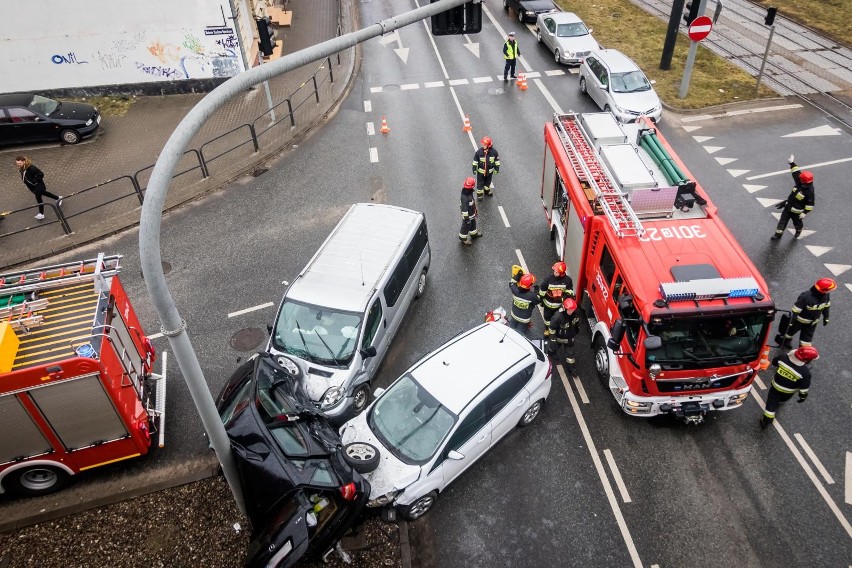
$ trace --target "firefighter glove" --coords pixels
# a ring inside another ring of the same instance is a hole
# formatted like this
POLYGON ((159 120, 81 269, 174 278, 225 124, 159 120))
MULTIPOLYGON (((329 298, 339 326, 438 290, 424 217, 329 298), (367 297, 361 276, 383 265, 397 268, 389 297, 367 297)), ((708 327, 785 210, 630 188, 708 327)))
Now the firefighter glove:
POLYGON ((799 399, 798 397, 797 403, 803 403, 807 399, 808 393, 806 392, 800 392, 799 395, 799 399))
POLYGON ((775 205, 775 208, 780 210, 786 207, 787 202, 788 201, 784 200, 775 205))
POLYGON ((512 265, 511 271, 512 279, 517 282, 524 274, 524 271, 522 267, 518 265, 512 265))
POLYGON ((795 155, 791 154, 788 159, 788 162, 792 164, 793 162, 794 164, 794 156, 795 155))

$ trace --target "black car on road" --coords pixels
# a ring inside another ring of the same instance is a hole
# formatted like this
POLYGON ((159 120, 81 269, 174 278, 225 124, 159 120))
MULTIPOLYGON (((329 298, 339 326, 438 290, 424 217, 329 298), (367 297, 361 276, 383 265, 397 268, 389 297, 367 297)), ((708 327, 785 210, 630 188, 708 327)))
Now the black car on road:
POLYGON ((339 436, 290 374, 278 364, 274 356, 265 353, 255 355, 237 369, 218 396, 216 404, 230 441, 252 530, 246 566, 288 568, 301 558, 319 558, 334 548, 342 536, 359 521, 371 491, 369 483, 353 468, 343 450, 339 436))
POLYGON ((503 5, 505 10, 513 9, 517 12, 520 23, 532 23, 536 22, 538 14, 561 11, 551 0, 503 0, 503 5))
POLYGON ((59 141, 69 144, 76 144, 85 137, 92 135, 99 127, 101 120, 100 112, 91 104, 72 102, 62 102, 36 94, 0 94, 0 145, 50 141, 59 141))

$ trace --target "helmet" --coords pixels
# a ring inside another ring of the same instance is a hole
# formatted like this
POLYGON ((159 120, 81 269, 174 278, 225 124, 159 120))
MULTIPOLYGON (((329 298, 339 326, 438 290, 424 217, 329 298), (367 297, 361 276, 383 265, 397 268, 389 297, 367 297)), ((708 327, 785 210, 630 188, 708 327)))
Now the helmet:
POLYGON ((820 293, 826 293, 831 291, 836 288, 836 284, 834 280, 830 278, 822 278, 817 280, 814 286, 820 293))
POLYGON ((560 276, 562 276, 566 274, 567 268, 566 263, 561 261, 554 264, 553 263, 552 270, 555 272, 560 276))
POLYGON ((795 352, 795 356, 799 359, 804 362, 809 362, 818 359, 819 355, 818 351, 815 347, 811 346, 800 346, 795 352))
POLYGON ((518 283, 518 287, 525 289, 529 289, 535 284, 536 280, 534 275, 528 273, 523 275, 520 279, 518 283))
POLYGON ((812 183, 813 181, 813 173, 808 170, 804 170, 806 171, 801 171, 799 178, 799 180, 803 183, 812 183))
POLYGON ((464 182, 463 188, 466 189, 472 189, 476 186, 476 182, 475 178, 471 177, 467 177, 465 181, 464 182))
POLYGON ((488 148, 492 146, 492 141, 491 137, 487 136, 485 136, 481 139, 481 143, 483 147, 488 148))
POLYGON ((570 313, 574 312, 577 308, 577 302, 572 298, 566 298, 562 303, 563 308, 570 313))

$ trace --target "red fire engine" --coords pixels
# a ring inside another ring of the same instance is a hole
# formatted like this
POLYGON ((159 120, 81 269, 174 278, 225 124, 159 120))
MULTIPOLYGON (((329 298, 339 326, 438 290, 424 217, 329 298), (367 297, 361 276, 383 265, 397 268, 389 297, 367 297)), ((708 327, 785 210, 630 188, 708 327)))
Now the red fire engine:
POLYGON ((758 370, 768 365, 767 335, 775 312, 765 281, 718 216, 716 208, 650 120, 620 126, 610 113, 556 115, 544 128, 545 152, 541 197, 552 240, 556 243, 557 255, 568 265, 590 324, 596 371, 625 413, 638 417, 670 413, 691 423, 700 423, 708 411, 738 408, 746 398, 758 370))
POLYGON ((162 374, 152 374, 155 353, 118 278, 120 256, 100 255, 96 259, 45 267, 40 269, 0 275, 0 490, 36 496, 62 488, 73 475, 95 467, 146 454, 156 431, 163 446, 165 397, 165 353, 162 374))

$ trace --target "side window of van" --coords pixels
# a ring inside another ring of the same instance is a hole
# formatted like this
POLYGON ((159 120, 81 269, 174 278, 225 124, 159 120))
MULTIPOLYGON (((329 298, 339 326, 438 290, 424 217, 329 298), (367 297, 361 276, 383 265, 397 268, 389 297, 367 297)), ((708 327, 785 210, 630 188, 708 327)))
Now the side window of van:
POLYGON ((428 236, 425 219, 421 224, 408 246, 384 289, 384 295, 386 303, 390 307, 395 305, 413 271, 417 268, 417 264, 428 242, 428 236))
POLYGON ((366 348, 371 345, 382 319, 382 308, 380 300, 376 299, 368 313, 362 341, 362 348, 366 348))

